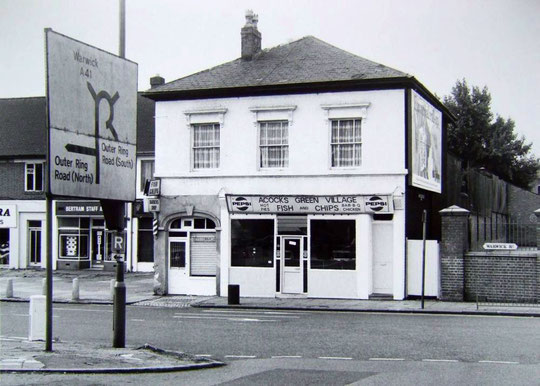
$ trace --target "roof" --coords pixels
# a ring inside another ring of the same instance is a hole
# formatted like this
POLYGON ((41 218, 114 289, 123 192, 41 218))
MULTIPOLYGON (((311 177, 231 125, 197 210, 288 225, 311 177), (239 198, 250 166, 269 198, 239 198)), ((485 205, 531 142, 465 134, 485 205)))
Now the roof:
POLYGON ((47 145, 46 114, 46 101, 45 97, 31 97, 27 98, 18 98, 0 99, 0 131, 1 135, 0 146, 0 157, 4 158, 9 157, 26 157, 30 158, 45 157, 47 145))
MULTIPOLYGON (((0 158, 42 158, 46 157, 47 147, 46 97, 29 97, 27 98, 14 98, 0 99, 0 132, 1 136, 0 145, 0 158)), ((155 101, 144 97, 139 93, 138 97, 137 120, 137 153, 144 154, 152 154, 154 150, 154 134, 155 126, 154 122, 155 101)))
POLYGON ((307 36, 296 41, 259 52, 250 60, 238 59, 150 89, 144 94, 150 97, 156 94, 179 91, 223 89, 277 85, 285 85, 328 82, 358 80, 403 78, 410 76, 402 72, 355 55, 331 45, 312 36, 307 36))

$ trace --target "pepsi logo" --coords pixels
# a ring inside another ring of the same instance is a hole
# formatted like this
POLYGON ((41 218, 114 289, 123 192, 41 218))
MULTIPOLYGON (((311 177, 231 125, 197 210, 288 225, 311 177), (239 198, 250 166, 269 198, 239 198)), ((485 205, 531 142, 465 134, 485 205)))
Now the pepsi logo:
POLYGON ((378 212, 385 208, 388 205, 387 202, 380 197, 378 196, 371 196, 365 203, 366 207, 375 212, 378 212))
POLYGON ((232 202, 232 207, 241 211, 245 211, 249 208, 251 207, 251 202, 249 201, 244 197, 236 197, 232 202))

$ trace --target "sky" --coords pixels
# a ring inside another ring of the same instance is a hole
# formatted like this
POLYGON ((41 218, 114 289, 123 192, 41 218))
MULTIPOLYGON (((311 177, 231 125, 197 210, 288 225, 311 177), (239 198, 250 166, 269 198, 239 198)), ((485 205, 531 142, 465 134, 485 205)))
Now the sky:
MULTIPOLYGON (((440 98, 449 94, 458 79, 466 79, 469 85, 482 87, 487 86, 492 96, 492 111, 504 118, 512 118, 516 124, 516 133, 533 143, 533 152, 540 157, 540 126, 537 115, 540 111, 540 0, 376 0, 126 0, 126 58, 138 63, 139 91, 149 89, 149 77, 159 74, 168 82, 240 57, 240 30, 245 22, 245 10, 252 9, 258 16, 263 48, 269 48, 310 35, 357 55, 413 75, 440 98)), ((45 66, 44 29, 48 28, 115 54, 119 52, 119 0, 0 0, 0 98, 45 96, 45 66)))

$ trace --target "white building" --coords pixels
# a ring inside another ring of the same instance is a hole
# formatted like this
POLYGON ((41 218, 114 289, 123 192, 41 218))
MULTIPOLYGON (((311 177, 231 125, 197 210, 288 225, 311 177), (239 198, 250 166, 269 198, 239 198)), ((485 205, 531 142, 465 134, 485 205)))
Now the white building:
POLYGON ((437 137, 427 141, 421 185, 410 176, 407 164, 416 162, 408 145, 414 124, 413 98, 420 99, 435 116, 441 116, 442 107, 429 91, 411 76, 346 52, 310 36, 267 50, 262 50, 256 15, 248 13, 242 32, 242 58, 169 83, 158 84, 144 94, 156 101, 156 143, 155 176, 161 179, 161 211, 159 215, 159 234, 155 244, 156 294, 227 295, 229 284, 240 285, 240 296, 295 296, 364 299, 379 295, 402 300, 406 295, 406 215, 409 192, 425 194, 431 201, 431 190, 441 189, 441 120, 437 137))

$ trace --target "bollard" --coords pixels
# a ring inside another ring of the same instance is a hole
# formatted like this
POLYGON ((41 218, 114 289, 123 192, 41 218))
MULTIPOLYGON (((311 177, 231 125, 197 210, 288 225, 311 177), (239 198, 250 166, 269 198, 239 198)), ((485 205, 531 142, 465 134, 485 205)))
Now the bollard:
POLYGON ((42 295, 34 295, 30 297, 29 322, 29 341, 38 340, 45 340, 46 336, 46 296, 42 295))
POLYGON ((240 303, 240 286, 238 285, 228 285, 228 304, 231 305, 239 305, 240 303))
POLYGON ((115 279, 111 279, 110 284, 110 300, 114 301, 115 285, 115 279))
POLYGON ((11 278, 9 278, 6 283, 6 298, 12 298, 13 296, 13 279, 11 278))
POLYGON ((42 280, 42 295, 45 295, 46 297, 47 289, 47 280, 48 279, 44 278, 42 280))
POLYGON ((74 278, 72 284, 72 301, 79 301, 80 297, 79 286, 79 280, 78 278, 74 278))

